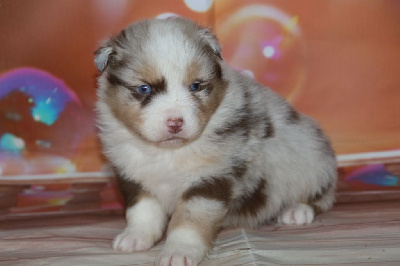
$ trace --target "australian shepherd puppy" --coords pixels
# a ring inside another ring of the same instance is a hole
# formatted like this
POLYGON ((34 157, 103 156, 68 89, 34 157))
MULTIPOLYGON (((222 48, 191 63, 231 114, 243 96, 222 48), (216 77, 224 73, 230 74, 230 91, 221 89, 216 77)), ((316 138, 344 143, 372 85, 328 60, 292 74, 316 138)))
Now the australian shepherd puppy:
POLYGON ((209 30, 186 19, 174 17, 163 20, 155 19, 144 20, 132 24, 110 39, 96 52, 95 63, 101 73, 98 79, 98 99, 97 106, 100 135, 105 154, 115 168, 122 193, 125 197, 127 226, 124 231, 114 239, 113 246, 115 250, 130 252, 149 249, 166 234, 165 244, 156 261, 157 265, 198 265, 211 247, 216 235, 221 228, 242 226, 253 227, 269 223, 294 224, 298 225, 311 223, 316 213, 326 211, 333 206, 336 177, 336 165, 334 152, 328 139, 315 121, 296 110, 280 96, 248 77, 230 68, 221 58, 221 48, 215 36, 209 30))

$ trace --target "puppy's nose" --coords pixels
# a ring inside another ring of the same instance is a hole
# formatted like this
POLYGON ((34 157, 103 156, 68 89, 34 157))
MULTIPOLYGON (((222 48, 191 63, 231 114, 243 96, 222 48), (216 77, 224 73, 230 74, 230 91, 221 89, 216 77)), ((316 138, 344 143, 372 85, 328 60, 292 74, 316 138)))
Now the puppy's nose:
POLYGON ((169 118, 166 123, 169 132, 175 134, 180 132, 181 130, 182 132, 183 119, 181 118, 169 118))

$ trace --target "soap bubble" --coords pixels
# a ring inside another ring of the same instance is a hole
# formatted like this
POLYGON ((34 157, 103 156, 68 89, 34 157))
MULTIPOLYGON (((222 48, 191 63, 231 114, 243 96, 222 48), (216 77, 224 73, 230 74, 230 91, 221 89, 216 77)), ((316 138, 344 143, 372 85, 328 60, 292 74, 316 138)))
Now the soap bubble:
POLYGON ((175 13, 169 12, 165 12, 167 13, 162 13, 155 17, 158 19, 166 19, 172 17, 179 17, 179 15, 175 13))
POLYGON ((184 1, 188 8, 189 8, 194 11, 199 12, 204 12, 208 11, 211 7, 213 3, 213 0, 184 0, 184 1))
POLYGON ((0 166, 3 175, 12 174, 54 172, 54 165, 59 167, 58 172, 65 172, 74 167, 63 167, 71 163, 69 159, 74 155, 82 137, 82 106, 74 92, 61 80, 44 71, 32 68, 20 68, 0 75, 0 166), (55 164, 49 168, 52 158, 57 158, 55 164))
POLYGON ((221 43, 222 47, 223 56, 231 66, 241 71, 251 71, 254 75, 255 79, 265 85, 270 87, 290 100, 294 98, 301 88, 305 77, 305 51, 301 36, 301 32, 298 22, 298 16, 290 16, 278 8, 267 5, 260 4, 258 5, 247 5, 237 10, 228 16, 222 18, 217 25, 217 35, 221 43))

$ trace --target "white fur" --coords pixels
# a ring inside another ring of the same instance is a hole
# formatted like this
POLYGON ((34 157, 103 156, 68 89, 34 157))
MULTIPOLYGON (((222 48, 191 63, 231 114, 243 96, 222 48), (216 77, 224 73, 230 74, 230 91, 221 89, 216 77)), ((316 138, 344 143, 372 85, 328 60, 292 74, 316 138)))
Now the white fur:
POLYGON ((208 248, 203 242, 201 238, 195 230, 191 228, 180 228, 170 232, 164 247, 157 259, 156 265, 163 266, 191 266, 198 265, 203 258, 208 248))
MULTIPOLYGON (((231 186, 230 200, 238 202, 256 190, 261 178, 265 180, 265 186, 263 193, 267 195, 265 205, 253 215, 229 214, 229 207, 216 200, 208 200, 195 197, 184 203, 188 211, 201 224, 217 222, 228 212, 222 222, 224 226, 257 226, 277 217, 280 222, 287 224, 304 224, 312 222, 315 213, 311 207, 302 203, 315 196, 314 205, 325 212, 333 205, 336 170, 335 158, 322 134, 316 134, 318 126, 311 118, 301 114, 295 122, 288 121, 289 105, 281 96, 258 84, 252 79, 233 70, 222 61, 216 59, 222 70, 223 79, 227 81, 222 101, 205 125, 201 125, 199 109, 188 89, 190 85, 183 82, 188 67, 192 61, 204 63, 196 53, 200 42, 192 43, 182 28, 191 22, 171 19, 163 21, 149 21, 149 30, 140 41, 143 48, 140 52, 144 56, 154 72, 165 78, 167 85, 167 92, 156 96, 149 104, 142 108, 135 100, 123 102, 133 110, 139 109, 141 123, 138 129, 140 134, 129 129, 123 122, 117 119, 107 102, 108 92, 120 93, 129 98, 129 91, 125 88, 111 88, 107 80, 107 67, 99 79, 98 101, 97 105, 100 134, 106 156, 124 177, 139 184, 155 198, 141 200, 127 212, 128 226, 122 234, 115 238, 114 249, 128 251, 148 248, 160 238, 169 215, 173 215, 182 200, 182 195, 192 187, 214 177, 228 178, 231 186), (255 120, 249 126, 252 131, 248 134, 228 134, 221 139, 215 132, 229 126, 229 122, 240 116, 248 99, 252 102, 248 106, 254 119, 268 115, 274 130, 272 138, 263 137, 265 129, 264 120, 255 120), (190 140, 184 145, 177 145, 171 148, 154 145, 171 137, 165 122, 170 118, 184 118, 183 130, 175 136, 190 140), (236 178, 230 173, 237 162, 246 163, 247 169, 244 176, 236 178)), ((183 217, 181 225, 169 233, 165 246, 158 259, 158 265, 198 265, 208 248, 198 228, 187 226, 183 217)), ((205 29, 197 31, 215 52, 219 53, 219 46, 215 38, 205 29)), ((118 70, 119 78, 127 82, 134 81, 136 86, 141 80, 127 69, 118 70)), ((213 72, 204 65, 198 74, 198 78, 207 79, 213 72)), ((126 56, 137 54, 136 47, 123 49, 126 56)), ((106 58, 100 54, 96 62, 100 70, 106 58)), ((199 100, 206 101, 208 96, 199 92, 199 100)), ((105 54, 109 55, 110 51, 106 49, 105 54)))
POLYGON ((199 129, 198 118, 194 112, 197 108, 193 108, 195 104, 189 96, 189 92, 183 88, 181 88, 158 97, 153 100, 153 103, 150 107, 143 110, 144 123, 142 132, 150 141, 158 142, 170 138, 171 136, 166 125, 168 119, 182 118, 184 122, 182 127, 182 131, 174 135, 177 137, 188 138, 188 139, 192 138, 197 134, 199 129))
POLYGON ((278 222, 288 225, 303 225, 311 223, 314 219, 314 211, 309 205, 300 203, 296 206, 288 209, 283 212, 279 218, 278 222))
POLYGON ((193 198, 185 203, 186 210, 190 210, 191 214, 191 215, 195 216, 200 217, 205 220, 213 220, 218 219, 220 215, 221 217, 221 212, 224 212, 225 208, 223 202, 215 200, 202 198, 193 198))
POLYGON ((124 231, 115 238, 113 244, 113 249, 120 251, 128 252, 146 250, 153 246, 155 242, 161 238, 166 224, 166 215, 159 203, 155 200, 151 198, 144 198, 131 208, 127 209, 126 214, 127 225, 124 231))

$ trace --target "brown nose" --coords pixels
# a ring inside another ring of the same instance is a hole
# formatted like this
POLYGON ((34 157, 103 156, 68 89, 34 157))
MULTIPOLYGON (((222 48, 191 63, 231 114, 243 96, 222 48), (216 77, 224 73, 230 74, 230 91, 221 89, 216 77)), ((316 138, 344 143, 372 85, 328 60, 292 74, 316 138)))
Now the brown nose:
POLYGON ((166 124, 169 132, 175 134, 180 132, 181 130, 182 132, 183 119, 181 118, 171 118, 167 120, 166 124))

